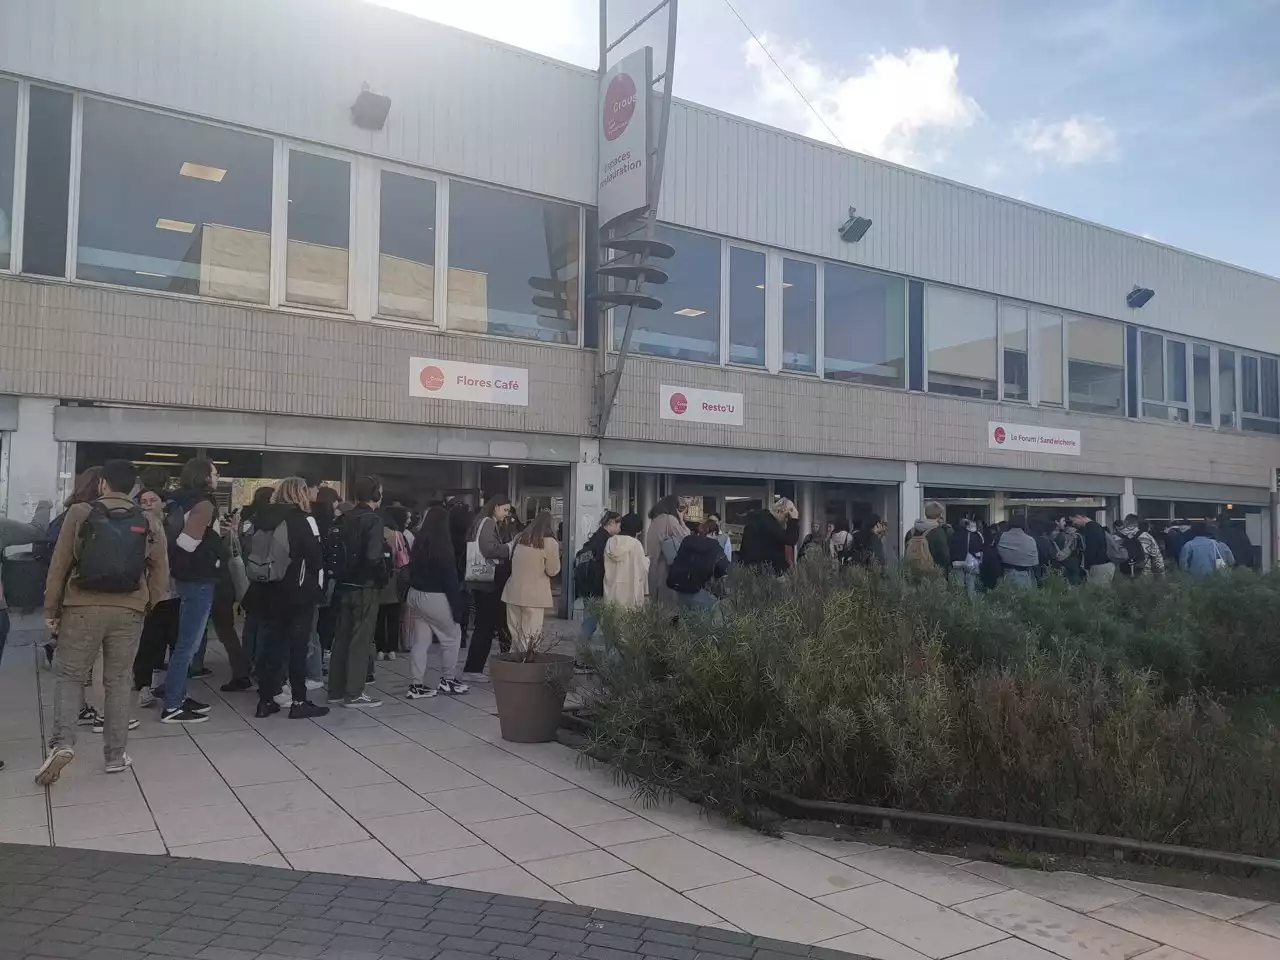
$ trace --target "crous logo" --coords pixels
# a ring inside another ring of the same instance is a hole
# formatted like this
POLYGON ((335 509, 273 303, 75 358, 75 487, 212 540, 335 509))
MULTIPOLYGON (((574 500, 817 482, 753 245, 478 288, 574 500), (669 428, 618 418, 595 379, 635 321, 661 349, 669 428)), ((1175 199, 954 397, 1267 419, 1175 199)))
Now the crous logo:
POLYGON ((1006 440, 1007 436, 1005 429, 1003 427, 997 426, 994 431, 993 435, 996 443, 999 444, 1004 444, 1006 440))
POLYGON ((683 393, 676 392, 670 397, 669 404, 671 411, 677 415, 684 415, 688 407, 688 402, 686 397, 683 393))
POLYGON ((629 74, 621 73, 612 78, 606 90, 603 117, 604 136, 607 141, 614 141, 624 133, 634 113, 636 105, 636 87, 634 81, 629 74))
POLYGON ((438 366, 428 365, 421 370, 420 381, 424 389, 431 392, 438 391, 444 384, 444 373, 438 366))

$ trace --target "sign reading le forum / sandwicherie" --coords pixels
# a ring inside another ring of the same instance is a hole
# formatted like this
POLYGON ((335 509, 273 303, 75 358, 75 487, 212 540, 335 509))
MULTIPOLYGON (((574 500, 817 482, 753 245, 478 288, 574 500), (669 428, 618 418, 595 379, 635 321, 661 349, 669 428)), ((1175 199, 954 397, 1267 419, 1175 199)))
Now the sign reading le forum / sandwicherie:
POLYGON ((445 360, 412 357, 410 361, 409 396, 458 401, 528 406, 528 370, 445 360))
POLYGON ((1081 433, 1075 430, 997 422, 989 422, 988 429, 989 448, 995 450, 1016 451, 1079 456, 1081 452, 1081 433))
POLYGON ((739 426, 743 425, 743 394, 666 385, 660 385, 661 398, 660 415, 663 419, 739 426))
POLYGON ((598 156, 599 160, 597 205, 600 225, 605 226, 624 216, 645 210, 649 206, 650 144, 649 103, 651 90, 652 48, 644 47, 626 56, 602 76, 599 94, 598 156))

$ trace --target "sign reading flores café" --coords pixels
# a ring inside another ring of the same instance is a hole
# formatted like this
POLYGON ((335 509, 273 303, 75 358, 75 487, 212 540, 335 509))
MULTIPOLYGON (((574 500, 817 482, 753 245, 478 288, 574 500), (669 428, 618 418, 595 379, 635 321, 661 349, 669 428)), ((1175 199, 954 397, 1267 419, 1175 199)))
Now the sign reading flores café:
POLYGON ((412 357, 410 361, 409 390, 410 396, 436 399, 521 406, 528 406, 528 370, 469 363, 451 360, 429 359, 412 357))

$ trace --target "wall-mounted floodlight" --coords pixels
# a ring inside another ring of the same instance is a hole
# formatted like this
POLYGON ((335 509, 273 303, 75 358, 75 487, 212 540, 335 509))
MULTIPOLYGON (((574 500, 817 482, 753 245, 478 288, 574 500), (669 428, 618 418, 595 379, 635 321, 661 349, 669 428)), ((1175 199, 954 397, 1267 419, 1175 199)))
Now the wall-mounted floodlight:
POLYGON ((370 90, 368 84, 364 84, 360 93, 351 108, 352 121, 359 127, 369 130, 381 130, 385 124, 389 111, 391 101, 389 97, 376 94, 370 90))
POLYGON ((869 218, 858 216, 854 207, 849 207, 849 218, 840 226, 838 231, 842 240, 851 243, 859 242, 866 234, 874 222, 869 218))
POLYGON ((1127 304, 1130 308, 1137 309, 1142 307, 1151 300, 1155 293, 1153 289, 1136 286, 1126 296, 1126 300, 1127 304))

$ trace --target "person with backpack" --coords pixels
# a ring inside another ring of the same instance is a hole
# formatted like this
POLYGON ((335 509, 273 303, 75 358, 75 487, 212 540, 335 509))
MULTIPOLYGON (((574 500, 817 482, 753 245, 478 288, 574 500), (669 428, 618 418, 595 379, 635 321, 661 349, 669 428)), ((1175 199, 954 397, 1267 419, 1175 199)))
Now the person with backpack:
MULTIPOLYGON (((597 528, 574 557, 574 588, 576 596, 585 601, 603 597, 605 582, 605 554, 608 541, 620 532, 621 515, 613 511, 605 511, 597 528)), ((589 645, 596 631, 597 621, 596 615, 584 606, 581 636, 582 643, 589 645)))
POLYGON ((1123 524, 1119 528, 1118 533, 1126 550, 1127 559, 1120 569, 1121 574, 1128 577, 1161 576, 1166 572, 1163 554, 1150 531, 1150 525, 1140 520, 1135 513, 1125 516, 1123 524))
POLYGON ((274 489, 272 503, 255 511, 245 534, 243 557, 249 585, 243 605, 260 616, 256 669, 258 700, 255 717, 261 719, 280 712, 284 679, 287 675, 291 688, 290 719, 306 719, 326 715, 330 709, 308 701, 306 680, 307 658, 315 611, 323 595, 325 574, 319 528, 311 514, 311 504, 306 480, 297 476, 284 479, 274 489))
POLYGON ((643 541, 648 562, 648 596, 672 612, 679 607, 678 595, 667 585, 667 575, 681 543, 691 533, 683 518, 686 508, 677 495, 671 494, 659 500, 648 514, 650 522, 644 533, 643 541))
POLYGON ((903 567, 918 574, 942 573, 944 577, 951 567, 951 539, 953 531, 943 518, 945 511, 942 505, 934 500, 924 506, 924 517, 916 521, 904 542, 903 567))
POLYGON ((391 506, 383 509, 384 535, 391 560, 390 576, 381 593, 374 642, 377 658, 384 661, 394 661, 401 646, 403 602, 407 594, 412 534, 408 532, 409 511, 401 506, 391 506))
POLYGON ((1079 531, 1082 547, 1082 564, 1088 584, 1110 584, 1114 578, 1116 569, 1116 559, 1126 560, 1128 555, 1121 543, 1111 541, 1106 531, 1094 520, 1082 514, 1075 514, 1070 519, 1072 525, 1079 531))
POLYGON ((718 525, 708 519, 700 526, 698 532, 683 539, 667 573, 667 586, 677 595, 680 611, 715 611, 720 601, 710 589, 713 582, 729 575, 729 563, 715 539, 715 534, 719 532, 718 525))
POLYGON ((170 656, 164 684, 165 695, 161 718, 164 723, 189 725, 207 721, 210 706, 187 696, 188 674, 209 622, 216 586, 230 555, 218 526, 219 513, 214 498, 219 479, 215 465, 209 459, 195 458, 185 464, 179 479, 180 489, 171 496, 166 505, 165 522, 171 577, 175 593, 180 602, 177 642, 170 656))
POLYGON ((1079 533, 1064 515, 1055 519, 1053 532, 1049 536, 1055 552, 1051 562, 1051 567, 1060 571, 1069 584, 1078 586, 1083 582, 1084 576, 1082 564, 1083 544, 1079 533))
POLYGON ((383 495, 381 482, 377 477, 363 476, 354 481, 352 492, 356 502, 340 519, 336 536, 335 581, 335 598, 338 608, 328 681, 328 694, 331 702, 341 702, 348 707, 371 709, 383 703, 365 691, 381 594, 390 577, 390 565, 383 518, 378 511, 383 495))
POLYGON ((829 556, 840 566, 866 565, 867 550, 865 540, 851 531, 849 520, 843 516, 839 516, 832 525, 832 530, 826 545, 829 556))
POLYGON ((978 574, 985 544, 974 520, 966 517, 950 537, 951 581, 963 587, 969 596, 977 595, 978 574))
POLYGON ((103 747, 107 773, 123 773, 132 765, 126 751, 130 717, 131 671, 147 609, 165 597, 170 579, 166 538, 160 524, 129 498, 137 477, 136 468, 126 460, 110 460, 102 466, 99 499, 69 508, 55 546, 46 583, 45 606, 46 626, 59 636, 53 667, 56 678, 53 725, 48 754, 35 779, 42 786, 51 785, 74 758, 76 731, 84 701, 84 688, 98 656, 102 655, 104 698, 103 747))
POLYGON ((508 497, 499 493, 486 500, 467 533, 465 551, 464 582, 471 593, 474 606, 474 623, 462 680, 472 683, 488 683, 488 677, 484 672, 495 636, 507 641, 506 609, 501 596, 511 572, 511 542, 504 539, 503 528, 509 529, 512 507, 508 497))

